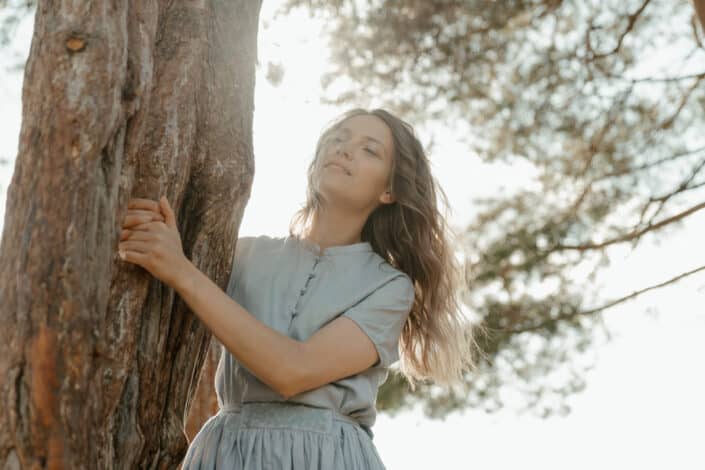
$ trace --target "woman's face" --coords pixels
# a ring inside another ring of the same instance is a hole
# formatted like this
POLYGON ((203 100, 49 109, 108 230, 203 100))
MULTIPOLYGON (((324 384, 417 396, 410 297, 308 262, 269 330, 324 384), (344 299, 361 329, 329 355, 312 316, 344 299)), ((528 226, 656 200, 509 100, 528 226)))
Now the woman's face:
POLYGON ((336 201, 336 205, 344 205, 353 210, 370 212, 381 203, 394 202, 388 190, 388 183, 394 155, 393 138, 391 131, 383 120, 373 115, 357 115, 344 120, 328 137, 321 147, 317 170, 317 189, 325 201, 336 201))

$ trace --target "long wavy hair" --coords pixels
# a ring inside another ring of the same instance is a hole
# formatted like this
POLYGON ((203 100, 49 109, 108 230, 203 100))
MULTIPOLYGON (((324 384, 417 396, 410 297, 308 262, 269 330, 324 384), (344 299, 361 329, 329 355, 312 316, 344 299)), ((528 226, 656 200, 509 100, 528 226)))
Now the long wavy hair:
POLYGON ((415 381, 430 379, 440 385, 453 386, 462 383, 465 371, 473 371, 477 366, 476 354, 480 352, 475 341, 479 324, 471 323, 462 313, 459 298, 465 281, 464 272, 454 253, 454 245, 458 238, 446 221, 448 198, 431 173, 429 160, 411 125, 383 109, 352 108, 335 118, 325 127, 318 140, 313 161, 309 165, 307 176, 308 182, 305 204, 293 216, 289 226, 289 235, 300 235, 309 228, 312 217, 321 204, 320 194, 315 191, 314 180, 318 159, 331 134, 349 118, 358 115, 375 115, 385 122, 393 134, 394 152, 389 184, 396 201, 390 204, 381 204, 370 214, 362 230, 361 239, 370 243, 375 252, 391 265, 407 274, 414 282, 415 298, 410 314, 403 328, 399 342, 400 352, 400 371, 415 391, 415 381), (437 195, 442 196, 445 208, 443 214, 437 207, 437 195))

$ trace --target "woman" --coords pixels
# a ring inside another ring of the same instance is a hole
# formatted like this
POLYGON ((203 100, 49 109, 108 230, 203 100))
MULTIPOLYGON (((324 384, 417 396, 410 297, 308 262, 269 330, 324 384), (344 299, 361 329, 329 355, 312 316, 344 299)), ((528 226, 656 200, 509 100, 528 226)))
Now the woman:
POLYGON ((372 439, 378 387, 387 379, 389 366, 401 358, 401 371, 414 389, 414 381, 428 378, 445 385, 461 382, 463 371, 474 368, 472 326, 463 320, 456 298, 461 278, 447 226, 436 205, 437 187, 422 147, 410 125, 382 109, 353 109, 340 116, 321 134, 308 173, 307 203, 295 214, 286 237, 259 236, 238 238, 228 289, 224 293, 184 256, 174 214, 165 197, 158 202, 136 198, 129 203, 119 250, 126 261, 139 264, 177 291, 225 347, 215 377, 219 412, 207 420, 189 446, 182 469, 385 469, 372 439))

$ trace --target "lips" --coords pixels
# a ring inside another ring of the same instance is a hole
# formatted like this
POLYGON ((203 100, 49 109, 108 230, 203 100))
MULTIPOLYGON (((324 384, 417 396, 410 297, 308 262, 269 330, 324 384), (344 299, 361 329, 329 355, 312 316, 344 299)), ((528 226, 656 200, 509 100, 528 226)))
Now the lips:
POLYGON ((334 161, 329 163, 325 166, 336 166, 342 169, 347 175, 351 175, 351 173, 345 166, 340 163, 334 161))

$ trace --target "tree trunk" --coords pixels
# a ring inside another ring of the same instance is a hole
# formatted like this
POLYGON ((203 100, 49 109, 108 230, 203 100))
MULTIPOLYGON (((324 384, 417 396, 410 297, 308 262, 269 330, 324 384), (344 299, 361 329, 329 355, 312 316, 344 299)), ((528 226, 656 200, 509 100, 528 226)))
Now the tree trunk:
POLYGON ((698 18, 701 25, 703 29, 702 32, 705 33, 705 0, 693 0, 694 3, 695 13, 698 18))
POLYGON ((219 408, 215 388, 215 374, 222 351, 223 346, 214 336, 205 361, 201 369, 201 374, 191 404, 185 425, 185 432, 189 443, 191 442, 206 420, 211 416, 217 413, 219 408))
POLYGON ((0 468, 94 469, 99 468, 175 468, 183 458, 186 446, 184 423, 212 335, 175 293, 138 266, 123 262, 115 255, 126 202, 133 197, 157 198, 165 193, 176 211, 185 254, 219 286, 226 288, 240 222, 254 176, 252 129, 255 69, 260 1, 146 2, 133 0, 120 2, 39 2, 24 79, 22 125, 14 173, 7 195, 6 217, 0 247, 0 394, 0 468))

